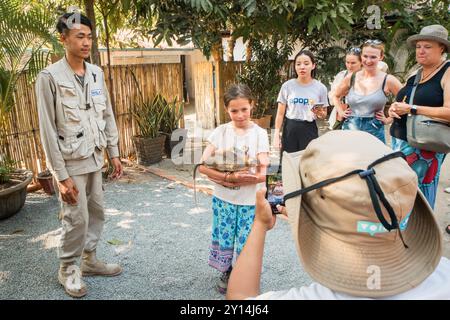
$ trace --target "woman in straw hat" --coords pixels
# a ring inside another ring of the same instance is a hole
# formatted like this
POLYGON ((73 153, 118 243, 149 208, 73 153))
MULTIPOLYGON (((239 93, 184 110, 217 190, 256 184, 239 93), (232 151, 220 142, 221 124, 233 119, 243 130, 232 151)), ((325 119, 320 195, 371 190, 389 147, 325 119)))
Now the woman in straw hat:
POLYGON ((362 131, 336 130, 331 131, 312 141, 303 152, 283 154, 283 185, 285 192, 285 202, 292 233, 303 268, 316 281, 308 286, 282 291, 273 291, 260 295, 260 282, 265 238, 267 231, 273 228, 276 220, 267 201, 264 197, 265 190, 257 191, 255 220, 245 246, 231 274, 228 290, 227 299, 311 299, 343 300, 348 299, 450 299, 450 260, 442 256, 442 238, 433 212, 419 189, 415 173, 402 158, 402 152, 394 152, 372 135, 362 131))
MULTIPOLYGON (((389 110, 389 115, 395 119, 390 130, 392 138, 392 148, 403 152, 406 156, 407 161, 417 174, 419 181, 419 186, 432 208, 434 208, 441 166, 445 158, 445 154, 427 151, 412 147, 407 143, 406 124, 408 114, 430 116, 450 123, 450 61, 445 59, 446 53, 450 52, 450 43, 448 39, 448 32, 446 28, 440 25, 432 25, 422 28, 419 34, 411 36, 407 39, 408 45, 416 49, 416 61, 421 66, 422 74, 420 81, 413 98, 413 103, 408 103, 414 84, 415 74, 408 79, 406 85, 398 92, 396 101, 389 110)), ((450 233, 449 226, 446 231, 450 233)))

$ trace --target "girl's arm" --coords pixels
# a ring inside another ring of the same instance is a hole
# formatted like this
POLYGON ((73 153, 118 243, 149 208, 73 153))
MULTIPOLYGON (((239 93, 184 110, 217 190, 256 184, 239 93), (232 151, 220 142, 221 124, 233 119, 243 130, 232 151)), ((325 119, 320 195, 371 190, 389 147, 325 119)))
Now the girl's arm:
POLYGON ((275 122, 274 139, 273 144, 275 148, 276 149, 282 148, 281 147, 281 139, 280 141, 281 126, 282 126, 286 111, 286 105, 281 103, 278 103, 278 105, 276 117, 275 122))
MULTIPOLYGON (((210 168, 207 167, 203 165, 199 165, 199 172, 206 175, 209 179, 217 183, 220 183, 217 181, 224 181, 225 183, 225 178, 226 174, 217 170, 210 168)), ((203 162, 207 159, 213 154, 216 149, 216 148, 211 142, 205 149, 201 159, 201 162, 203 162)))

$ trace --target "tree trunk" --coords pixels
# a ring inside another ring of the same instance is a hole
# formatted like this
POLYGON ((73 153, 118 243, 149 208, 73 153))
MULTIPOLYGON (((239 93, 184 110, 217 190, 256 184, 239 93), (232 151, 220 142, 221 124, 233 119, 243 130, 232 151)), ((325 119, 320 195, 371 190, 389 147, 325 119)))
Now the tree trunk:
POLYGON ((98 39, 96 29, 96 21, 94 7, 94 0, 83 0, 87 17, 89 18, 92 24, 92 38, 91 59, 91 63, 101 66, 100 55, 98 45, 98 39))
POLYGON ((252 55, 251 40, 250 38, 247 42, 246 51, 246 61, 247 63, 251 61, 252 55))
POLYGON ((220 42, 218 42, 213 45, 211 50, 211 54, 215 62, 219 62, 223 60, 223 52, 222 43, 220 42))
POLYGON ((227 61, 234 61, 234 54, 233 54, 235 46, 235 39, 232 37, 230 37, 227 42, 228 46, 227 55, 227 61))
POLYGON ((105 39, 107 52, 107 56, 108 60, 107 63, 108 71, 109 87, 111 103, 113 110, 115 110, 115 104, 114 89, 114 85, 112 77, 111 66, 110 42, 110 36, 107 18, 107 16, 103 15, 104 24, 105 28, 105 39))

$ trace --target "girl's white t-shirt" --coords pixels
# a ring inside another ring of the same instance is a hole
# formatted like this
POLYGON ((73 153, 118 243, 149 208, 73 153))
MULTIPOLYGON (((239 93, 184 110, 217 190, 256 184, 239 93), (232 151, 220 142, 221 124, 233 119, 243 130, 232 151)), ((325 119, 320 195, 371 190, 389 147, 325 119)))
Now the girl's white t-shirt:
MULTIPOLYGON (((251 127, 247 129, 245 135, 237 135, 231 122, 219 126, 212 132, 207 141, 212 144, 218 150, 225 150, 235 148, 241 149, 248 148, 248 155, 252 158, 257 158, 258 154, 268 152, 270 151, 267 131, 253 123, 251 127)), ((238 205, 255 205, 256 195, 256 191, 265 186, 265 183, 262 183, 237 187, 234 189, 227 188, 214 182, 214 196, 224 201, 238 205)))

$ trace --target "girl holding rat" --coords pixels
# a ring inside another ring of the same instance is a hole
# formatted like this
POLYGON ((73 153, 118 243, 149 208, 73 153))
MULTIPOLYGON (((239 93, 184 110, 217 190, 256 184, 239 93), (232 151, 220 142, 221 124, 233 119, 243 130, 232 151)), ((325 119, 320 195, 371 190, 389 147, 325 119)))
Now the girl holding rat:
POLYGON ((222 172, 203 165, 199 166, 199 171, 204 174, 215 183, 212 201, 213 220, 212 231, 212 243, 210 248, 209 265, 222 272, 217 288, 221 294, 225 294, 233 260, 240 254, 250 232, 254 219, 256 191, 265 185, 266 169, 269 163, 269 144, 267 132, 251 121, 251 113, 254 101, 249 86, 238 84, 230 87, 224 95, 224 104, 231 121, 218 127, 213 131, 208 139, 209 144, 202 155, 202 162, 220 150, 243 150, 250 158, 257 159, 258 166, 245 171, 229 172, 222 172))

